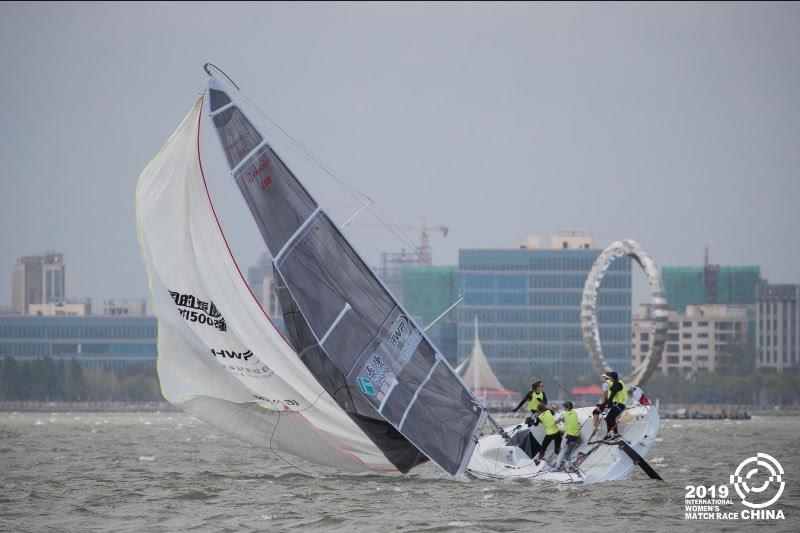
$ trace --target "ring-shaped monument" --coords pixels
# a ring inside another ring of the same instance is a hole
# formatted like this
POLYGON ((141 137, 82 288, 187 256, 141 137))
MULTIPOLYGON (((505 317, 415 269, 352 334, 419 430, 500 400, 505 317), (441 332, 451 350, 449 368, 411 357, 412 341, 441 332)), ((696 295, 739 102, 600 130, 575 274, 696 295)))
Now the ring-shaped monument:
POLYGON ((595 262, 587 278, 584 288, 581 307, 581 325, 583 340, 593 367, 599 374, 613 370, 606 361, 602 352, 597 316, 598 296, 602 280, 609 267, 615 260, 627 255, 633 259, 643 270, 648 280, 651 296, 652 308, 652 326, 650 349, 644 360, 623 378, 627 386, 635 386, 644 383, 657 368, 661 360, 666 340, 668 324, 668 311, 666 298, 659 268, 643 248, 633 240, 614 241, 602 251, 595 262))

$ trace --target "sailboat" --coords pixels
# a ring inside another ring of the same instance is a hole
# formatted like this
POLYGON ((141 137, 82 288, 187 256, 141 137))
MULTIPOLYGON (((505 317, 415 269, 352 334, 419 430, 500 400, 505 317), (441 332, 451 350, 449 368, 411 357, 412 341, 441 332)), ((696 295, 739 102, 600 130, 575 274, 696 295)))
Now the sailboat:
POLYGON ((656 407, 634 403, 623 411, 618 420, 617 428, 621 437, 605 438, 605 422, 601 420, 596 428, 592 422, 592 407, 575 408, 581 429, 579 444, 567 454, 567 443, 562 443, 560 455, 551 451, 542 461, 535 460, 545 435, 542 425, 529 427, 526 423, 505 428, 504 433, 495 433, 480 438, 466 471, 468 475, 480 479, 527 479, 565 484, 588 484, 625 479, 638 467, 651 479, 661 479, 658 473, 646 462, 645 457, 655 443, 660 426, 660 419, 656 407))
POLYGON ((275 151, 272 141, 258 125, 238 87, 217 68, 207 63, 208 86, 138 179, 136 195, 137 233, 152 293, 152 309, 158 321, 157 369, 164 398, 230 436, 269 450, 288 463, 285 454, 347 472, 407 472, 428 460, 452 476, 481 470, 475 459, 486 458, 487 438, 496 437, 505 445, 507 436, 414 320, 358 254, 341 230, 275 151), (204 174, 201 132, 204 115, 216 134, 233 182, 240 191, 272 259, 273 272, 286 333, 281 334, 246 283, 216 211, 208 181, 221 178, 204 174), (477 439, 488 420, 497 434, 477 439))

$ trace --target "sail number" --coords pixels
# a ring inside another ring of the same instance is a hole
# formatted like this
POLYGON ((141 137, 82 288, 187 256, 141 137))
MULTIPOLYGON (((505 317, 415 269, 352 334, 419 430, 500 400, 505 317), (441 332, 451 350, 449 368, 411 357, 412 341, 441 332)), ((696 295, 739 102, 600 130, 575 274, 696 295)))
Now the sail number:
POLYGON ((729 488, 725 485, 718 486, 712 485, 708 487, 701 485, 688 485, 685 487, 686 491, 685 499, 702 499, 707 497, 714 498, 719 498, 726 499, 729 495, 729 488))

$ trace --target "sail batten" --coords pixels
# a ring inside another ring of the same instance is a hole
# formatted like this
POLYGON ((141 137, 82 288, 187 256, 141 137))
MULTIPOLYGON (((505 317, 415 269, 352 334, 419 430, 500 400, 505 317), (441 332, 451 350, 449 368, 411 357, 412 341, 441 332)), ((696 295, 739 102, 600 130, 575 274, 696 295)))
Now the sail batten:
POLYGON ((262 140, 259 144, 252 149, 242 160, 237 163, 235 167, 231 169, 231 175, 234 175, 240 169, 242 165, 246 164, 254 154, 267 145, 267 140, 262 140))
POLYGON ((272 256, 276 274, 281 280, 283 315, 293 321, 292 334, 296 352, 314 355, 303 360, 340 406, 382 450, 393 449, 386 457, 402 471, 418 462, 414 450, 420 451, 452 475, 460 473, 474 445, 474 436, 485 418, 485 409, 447 364, 441 364, 442 356, 356 252, 339 229, 270 146, 268 140, 248 118, 237 103, 237 98, 212 76, 208 91, 221 92, 233 105, 216 114, 210 104, 209 109, 231 171, 272 256), (396 430, 389 444, 382 433, 387 423, 396 430), (340 393, 343 386, 349 394, 340 393))
POLYGON ((320 212, 321 208, 318 206, 312 214, 302 222, 295 232, 285 243, 282 248, 278 251, 274 257, 274 261, 278 264, 280 264, 285 252, 291 248, 295 244, 297 239, 320 212))

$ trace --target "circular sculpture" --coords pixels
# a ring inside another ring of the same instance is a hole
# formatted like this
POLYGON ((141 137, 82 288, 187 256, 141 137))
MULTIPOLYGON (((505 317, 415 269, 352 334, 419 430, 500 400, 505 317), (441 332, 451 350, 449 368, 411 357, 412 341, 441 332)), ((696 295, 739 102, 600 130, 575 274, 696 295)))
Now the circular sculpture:
POLYGON ((646 357, 624 380, 628 386, 635 386, 645 382, 659 365, 665 344, 668 324, 668 315, 667 304, 659 268, 648 254, 633 240, 614 241, 599 255, 592 268, 585 283, 581 307, 581 324, 583 339, 593 366, 599 374, 613 370, 604 359, 601 346, 597 317, 598 292, 604 275, 613 261, 626 255, 634 259, 644 271, 649 283, 652 301, 652 324, 650 350, 646 357))

